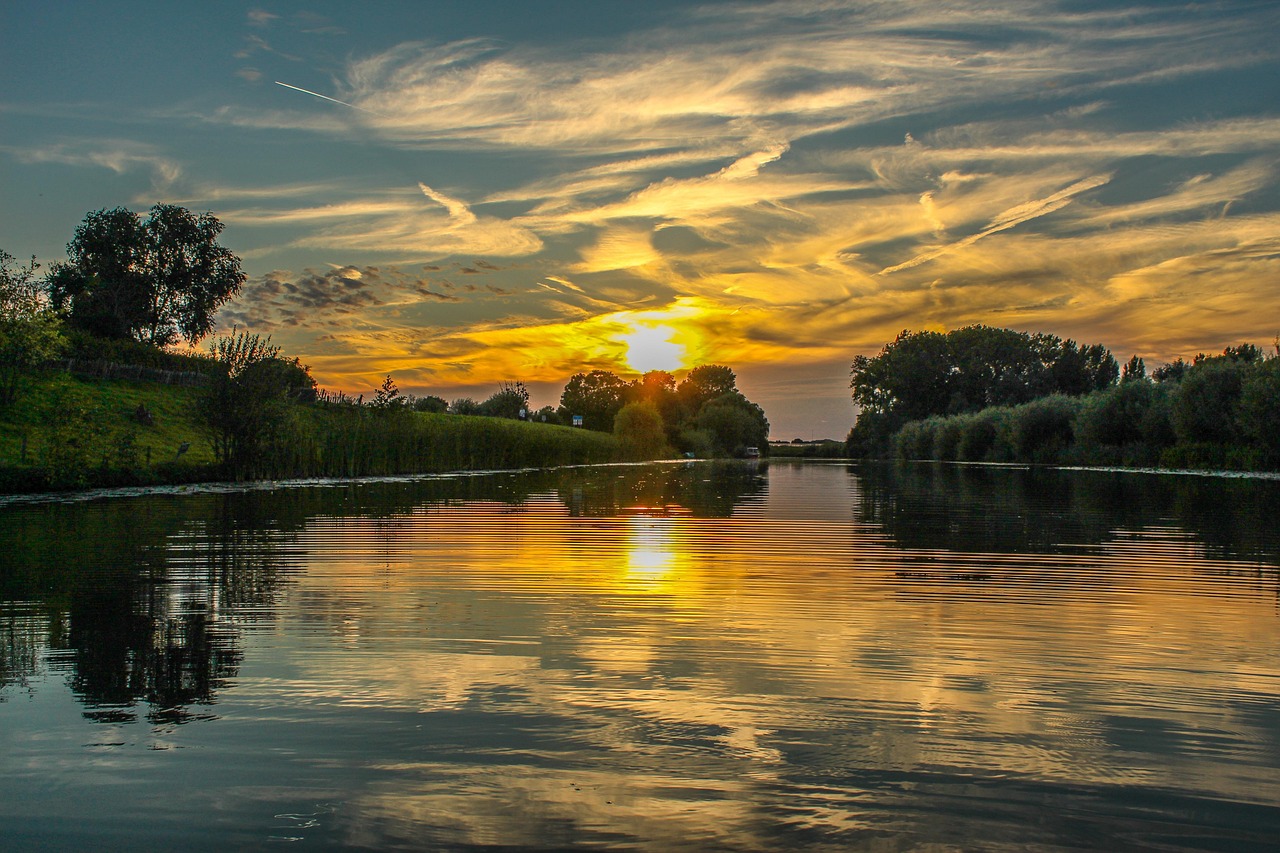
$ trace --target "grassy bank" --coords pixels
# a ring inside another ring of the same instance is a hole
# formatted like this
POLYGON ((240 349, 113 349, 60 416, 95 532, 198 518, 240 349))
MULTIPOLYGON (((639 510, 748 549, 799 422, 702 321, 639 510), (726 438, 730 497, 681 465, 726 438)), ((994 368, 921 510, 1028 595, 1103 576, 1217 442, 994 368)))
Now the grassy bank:
MULTIPOLYGON (((195 414, 198 389, 120 380, 83 379, 52 372, 24 377, 18 403, 0 414, 0 492, 21 492, 120 485, 194 482, 227 479, 195 414)), ((403 410, 384 412, 353 406, 296 405, 290 409, 255 475, 261 477, 365 476, 462 470, 531 467, 611 461, 617 454, 617 442, 612 436, 578 429, 500 419, 433 414, 403 410)))

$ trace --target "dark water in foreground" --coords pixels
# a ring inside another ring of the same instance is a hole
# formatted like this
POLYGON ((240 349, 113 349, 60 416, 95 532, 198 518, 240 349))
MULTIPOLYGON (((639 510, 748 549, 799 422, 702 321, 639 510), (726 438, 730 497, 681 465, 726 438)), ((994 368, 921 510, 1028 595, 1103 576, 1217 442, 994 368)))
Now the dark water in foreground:
POLYGON ((0 506, 0 845, 9 849, 505 849, 578 847, 659 850, 1275 850, 1280 828, 1280 481, 933 466, 903 468, 774 463, 768 466, 651 466, 150 495, 0 506))

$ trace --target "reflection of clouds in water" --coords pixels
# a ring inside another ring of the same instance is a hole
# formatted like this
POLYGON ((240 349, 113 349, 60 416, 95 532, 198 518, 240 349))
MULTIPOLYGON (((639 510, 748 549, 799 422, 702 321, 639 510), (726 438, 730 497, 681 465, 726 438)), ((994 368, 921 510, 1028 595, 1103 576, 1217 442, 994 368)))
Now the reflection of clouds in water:
MULTIPOLYGON (((939 499, 901 519, 859 520, 851 503, 884 497, 846 469, 776 465, 770 468, 770 510, 714 519, 637 514, 572 516, 560 501, 529 500, 517 514, 495 503, 441 506, 404 518, 390 540, 372 523, 307 540, 316 555, 343 550, 353 562, 316 561, 300 585, 313 609, 325 595, 360 613, 361 654, 342 660, 300 661, 297 697, 375 712, 411 711, 416 733, 353 800, 357 826, 394 835, 429 824, 441 843, 553 845, 624 836, 668 849, 721 845, 768 849, 774 825, 759 804, 787 803, 787 827, 829 834, 863 832, 878 813, 859 786, 886 773, 925 774, 941 785, 986 774, 1076 785, 1142 785, 1253 796, 1274 788, 1261 744, 1274 742, 1261 717, 1221 703, 1224 693, 1266 701, 1268 678, 1280 677, 1265 647, 1244 652, 1249 664, 1226 669, 1211 657, 1233 646, 1241 630, 1274 635, 1273 613, 1245 578, 1251 563, 1212 559, 1173 528, 1076 534, 1080 548, 1032 551, 983 537, 984 551, 957 550, 968 541, 949 528, 942 539, 904 541, 901 525, 926 518, 939 499), (1160 739, 1149 738, 1115 709, 1144 709, 1160 739), (1196 740, 1196 731, 1239 732, 1230 749, 1196 740), (1216 595, 1213 609, 1188 592, 1188 572, 1211 573, 1195 590, 1216 595)), ((973 486, 965 495, 982 522, 997 514, 973 486)), ((997 488, 996 495, 1024 517, 1028 508, 997 488)), ((946 513, 947 521, 985 530, 970 518, 946 513)), ((980 472, 1002 483, 1014 474, 980 472)))

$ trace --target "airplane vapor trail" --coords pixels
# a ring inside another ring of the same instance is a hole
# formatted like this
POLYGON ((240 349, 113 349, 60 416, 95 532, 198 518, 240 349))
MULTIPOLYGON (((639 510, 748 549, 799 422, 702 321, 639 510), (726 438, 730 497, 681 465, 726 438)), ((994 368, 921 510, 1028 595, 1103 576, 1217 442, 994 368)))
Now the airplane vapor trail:
POLYGON ((371 110, 343 101, 309 90, 279 81, 274 81, 277 85, 313 96, 354 109, 381 116, 381 114, 371 110))

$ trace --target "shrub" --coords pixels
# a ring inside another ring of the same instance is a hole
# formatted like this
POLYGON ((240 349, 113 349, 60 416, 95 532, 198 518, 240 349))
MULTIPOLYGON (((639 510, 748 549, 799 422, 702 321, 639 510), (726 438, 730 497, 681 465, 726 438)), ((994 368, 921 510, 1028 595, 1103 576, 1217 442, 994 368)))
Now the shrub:
POLYGON ((1010 434, 1013 458, 1019 461, 1042 463, 1052 463, 1060 461, 1063 454, 1073 444, 1075 419, 1080 407, 1080 399, 1057 395, 1051 395, 1031 402, 1013 409, 1010 414, 1010 434))
POLYGON ((1188 372, 1178 387, 1172 410, 1172 421, 1178 440, 1183 443, 1207 443, 1230 444, 1239 439, 1238 409, 1248 364, 1227 359, 1212 359, 1196 365, 1188 372))
POLYGON ((962 461, 1012 461, 1013 457, 1012 445, 1009 435, 1009 410, 1004 407, 992 407, 973 414, 964 425, 958 446, 958 456, 962 461))
POLYGON ((672 455, 670 449, 667 445, 664 421, 656 406, 647 402, 638 402, 625 405, 614 418, 614 436, 618 439, 622 458, 635 461, 659 458, 672 455))
POLYGON ((962 437, 967 419, 972 416, 960 415, 942 419, 934 435, 934 443, 932 451, 933 458, 943 461, 956 461, 959 457, 959 444, 962 437))

